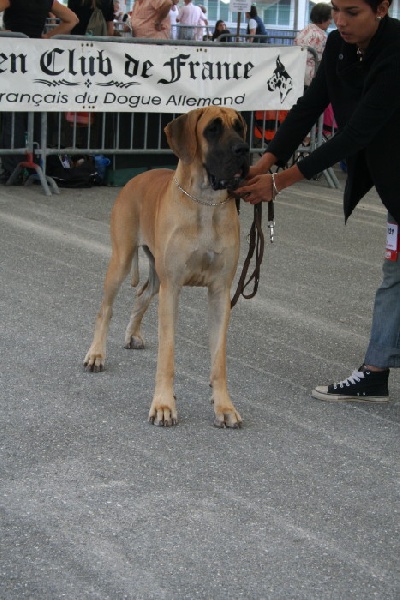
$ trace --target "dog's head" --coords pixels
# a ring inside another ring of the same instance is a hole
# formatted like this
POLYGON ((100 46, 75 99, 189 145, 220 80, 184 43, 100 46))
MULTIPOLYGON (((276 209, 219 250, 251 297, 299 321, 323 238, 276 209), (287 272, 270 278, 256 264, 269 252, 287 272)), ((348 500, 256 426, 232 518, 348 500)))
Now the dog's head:
POLYGON ((241 114, 232 109, 221 107, 209 107, 191 111, 170 122, 165 129, 168 143, 173 152, 184 164, 189 165, 196 162, 206 170, 209 184, 213 190, 226 189, 230 191, 234 190, 238 187, 241 180, 246 177, 249 170, 249 145, 245 142, 246 130, 246 124, 241 114))

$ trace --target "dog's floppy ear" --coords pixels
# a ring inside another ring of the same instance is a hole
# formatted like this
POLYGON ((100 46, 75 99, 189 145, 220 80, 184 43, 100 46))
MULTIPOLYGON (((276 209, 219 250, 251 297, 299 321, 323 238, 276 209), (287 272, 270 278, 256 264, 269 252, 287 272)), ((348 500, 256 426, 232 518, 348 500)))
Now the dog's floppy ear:
POLYGON ((203 109, 196 109, 180 116, 169 123, 167 125, 164 129, 167 139, 168 144, 176 156, 186 164, 193 162, 197 152, 197 123, 203 113, 203 109))
POLYGON ((247 124, 241 113, 237 111, 237 116, 243 127, 244 133, 243 137, 244 141, 246 139, 247 129, 247 124))

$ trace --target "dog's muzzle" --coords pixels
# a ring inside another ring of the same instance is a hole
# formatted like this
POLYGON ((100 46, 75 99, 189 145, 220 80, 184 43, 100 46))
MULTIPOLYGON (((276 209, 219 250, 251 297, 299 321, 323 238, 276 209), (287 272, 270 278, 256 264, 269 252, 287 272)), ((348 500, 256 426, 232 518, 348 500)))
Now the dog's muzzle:
POLYGON ((244 177, 240 174, 237 175, 230 179, 218 179, 212 174, 208 172, 208 177, 210 185, 214 191, 225 189, 229 191, 233 191, 238 188, 240 183, 244 177))
MULTIPOLYGON (((209 183, 214 191, 225 189, 229 191, 233 191, 237 189, 243 179, 247 176, 249 169, 249 146, 246 142, 240 141, 232 145, 231 150, 232 161, 228 161, 227 167, 224 169, 220 167, 222 171, 230 170, 233 174, 227 177, 228 173, 218 174, 219 168, 215 169, 215 172, 211 172, 210 168, 204 165, 207 171, 209 183)), ((219 163, 223 160, 223 156, 221 152, 219 163)))

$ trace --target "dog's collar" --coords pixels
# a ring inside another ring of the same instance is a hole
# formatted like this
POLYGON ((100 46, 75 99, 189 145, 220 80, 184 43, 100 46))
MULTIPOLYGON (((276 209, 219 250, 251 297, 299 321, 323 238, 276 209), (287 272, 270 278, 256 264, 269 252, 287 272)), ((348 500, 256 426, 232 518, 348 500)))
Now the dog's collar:
POLYGON ((211 203, 213 202, 207 202, 199 199, 192 195, 183 188, 181 186, 177 180, 175 176, 174 175, 173 180, 174 182, 180 191, 197 203, 208 206, 219 206, 224 204, 233 199, 233 197, 229 195, 226 199, 221 202, 211 203))

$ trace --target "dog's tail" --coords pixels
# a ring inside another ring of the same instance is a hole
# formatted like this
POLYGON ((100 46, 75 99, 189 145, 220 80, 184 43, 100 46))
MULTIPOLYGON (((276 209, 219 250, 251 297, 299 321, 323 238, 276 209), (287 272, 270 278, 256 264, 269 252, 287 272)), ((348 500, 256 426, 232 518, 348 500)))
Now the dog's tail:
POLYGON ((136 287, 138 285, 139 281, 139 262, 138 251, 138 247, 136 247, 134 254, 132 258, 131 269, 131 285, 132 287, 136 287))

